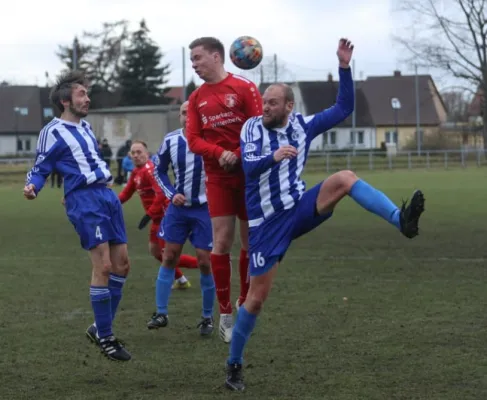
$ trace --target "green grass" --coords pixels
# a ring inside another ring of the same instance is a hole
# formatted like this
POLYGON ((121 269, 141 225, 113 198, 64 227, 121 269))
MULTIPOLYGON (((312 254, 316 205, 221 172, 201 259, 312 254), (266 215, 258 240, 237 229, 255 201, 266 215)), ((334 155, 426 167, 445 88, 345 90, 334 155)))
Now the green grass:
MULTIPOLYGON (((279 270, 276 283, 247 348, 245 374, 248 391, 239 397, 253 399, 277 399, 390 400, 394 399, 463 400, 487 398, 486 271, 486 229, 487 170, 473 169, 451 171, 382 172, 362 175, 371 183, 384 191, 398 203, 418 187, 424 189, 427 209, 422 220, 421 235, 412 241, 406 239, 386 223, 364 211, 348 198, 340 204, 331 220, 293 244, 279 270)), ((35 202, 22 200, 22 180, 17 185, 5 183, 0 189, 1 252, 0 299, 0 400, 33 399, 224 399, 236 396, 223 390, 224 364, 229 348, 215 335, 207 340, 200 339, 196 327, 200 313, 199 279, 195 270, 187 273, 194 286, 187 292, 174 292, 171 299, 170 324, 164 331, 148 331, 144 325, 154 308, 154 283, 158 266, 147 253, 147 233, 136 228, 143 211, 136 197, 125 206, 132 269, 115 325, 115 332, 123 338, 134 359, 126 364, 110 363, 84 338, 84 331, 92 320, 89 298, 90 267, 87 255, 82 249, 60 203, 62 192, 46 187, 35 202)), ((313 174, 308 176, 309 183, 318 182, 323 176, 313 174)), ((233 300, 238 294, 237 278, 234 273, 233 300)))

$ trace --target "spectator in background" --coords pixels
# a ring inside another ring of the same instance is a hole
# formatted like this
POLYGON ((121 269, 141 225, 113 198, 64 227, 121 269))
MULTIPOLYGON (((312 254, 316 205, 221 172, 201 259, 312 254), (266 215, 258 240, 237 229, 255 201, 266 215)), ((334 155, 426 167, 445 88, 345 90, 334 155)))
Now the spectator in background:
POLYGON ((109 147, 108 141, 107 139, 103 139, 100 150, 102 156, 103 162, 104 160, 107 164, 108 169, 110 169, 111 160, 113 153, 110 146, 109 147))
POLYGON ((134 165, 130 155, 130 152, 128 152, 125 157, 124 156, 122 163, 122 167, 124 172, 125 180, 124 178, 124 183, 128 182, 130 175, 134 168, 134 165))
POLYGON ((124 145, 119 148, 116 156, 118 168, 117 172, 117 176, 115 180, 116 183, 121 184, 124 182, 124 176, 123 167, 122 165, 124 157, 130 152, 130 149, 132 145, 132 141, 131 140, 127 140, 124 145))

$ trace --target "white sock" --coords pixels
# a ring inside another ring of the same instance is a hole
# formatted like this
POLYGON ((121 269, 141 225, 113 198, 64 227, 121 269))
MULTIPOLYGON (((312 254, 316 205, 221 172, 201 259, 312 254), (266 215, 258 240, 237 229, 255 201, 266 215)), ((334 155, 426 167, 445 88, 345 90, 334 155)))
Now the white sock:
POLYGON ((178 282, 181 284, 183 284, 187 282, 188 281, 186 277, 184 275, 178 279, 178 282))

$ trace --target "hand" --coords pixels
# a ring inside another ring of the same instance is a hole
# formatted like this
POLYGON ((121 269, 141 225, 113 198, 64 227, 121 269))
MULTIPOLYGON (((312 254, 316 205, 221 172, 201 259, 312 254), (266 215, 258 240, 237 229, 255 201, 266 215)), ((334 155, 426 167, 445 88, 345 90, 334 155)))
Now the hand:
POLYGON ((35 187, 33 184, 29 184, 25 186, 23 190, 24 197, 28 199, 28 200, 32 200, 36 198, 35 187))
POLYGON ((138 227, 139 230, 141 230, 151 221, 151 217, 148 215, 144 215, 140 221, 138 227))
POLYGON ((184 205, 186 200, 184 195, 177 193, 179 194, 175 194, 172 199, 172 203, 176 206, 182 206, 184 205))
POLYGON ((239 160, 239 159, 233 152, 226 150, 222 153, 222 154, 219 160, 219 165, 225 169, 225 166, 233 166, 237 164, 239 160))
POLYGON ((273 158, 275 162, 279 162, 285 159, 290 159, 295 157, 298 155, 298 151, 295 146, 290 145, 286 145, 279 148, 279 149, 274 152, 273 158))
POLYGON ((65 198, 63 197, 61 201, 61 203, 64 207, 65 205, 65 198))
POLYGON ((339 60, 340 67, 344 68, 348 68, 352 57, 354 46, 349 40, 345 38, 340 38, 338 48, 336 53, 339 60))

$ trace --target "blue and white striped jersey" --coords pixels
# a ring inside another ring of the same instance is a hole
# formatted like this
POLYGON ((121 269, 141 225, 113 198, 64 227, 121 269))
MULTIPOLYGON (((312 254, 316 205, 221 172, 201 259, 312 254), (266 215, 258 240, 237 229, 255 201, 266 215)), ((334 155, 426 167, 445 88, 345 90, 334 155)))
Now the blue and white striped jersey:
POLYGON ((205 183, 206 176, 203 167, 203 161, 202 157, 191 152, 189 148, 187 140, 182 129, 178 129, 168 134, 167 134, 158 152, 158 158, 155 163, 156 167, 154 171, 155 178, 167 197, 170 199, 177 193, 184 195, 186 199, 185 206, 195 206, 207 203, 205 183), (173 185, 168 175, 169 165, 172 167, 175 179, 173 185))
POLYGON ((111 183, 113 179, 109 170, 100 155, 96 138, 88 122, 83 120, 78 124, 55 118, 41 130, 37 144, 35 164, 28 173, 26 179, 26 184, 34 184, 36 194, 42 189, 48 176, 55 170, 64 178, 64 196, 78 188, 97 183, 111 183))
POLYGON ((353 82, 350 69, 339 68, 340 84, 336 104, 322 112, 306 117, 298 113, 290 114, 288 126, 273 130, 267 130, 262 123, 262 116, 250 118, 242 127, 241 136, 242 161, 246 183, 246 204, 250 227, 258 226, 276 212, 285 209, 290 209, 296 205, 306 189, 305 182, 300 178, 307 160, 308 153, 311 141, 318 135, 325 132, 345 119, 353 112, 354 104, 354 95, 353 82), (292 145, 298 149, 298 156, 292 159, 286 159, 278 163, 274 161, 274 152, 284 145, 292 145))

